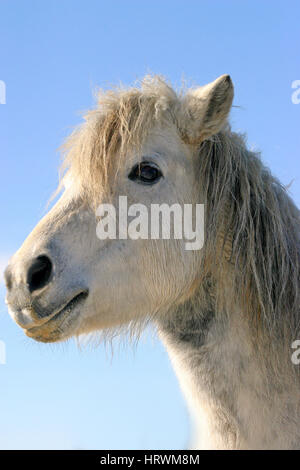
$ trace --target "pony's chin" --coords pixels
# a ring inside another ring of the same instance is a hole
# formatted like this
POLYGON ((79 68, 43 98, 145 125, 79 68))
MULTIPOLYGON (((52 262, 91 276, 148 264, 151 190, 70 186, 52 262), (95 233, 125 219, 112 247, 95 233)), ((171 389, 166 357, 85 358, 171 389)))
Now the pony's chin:
POLYGON ((61 331, 60 329, 56 329, 52 330, 49 325, 49 328, 40 328, 25 330, 25 334, 30 338, 38 342, 47 343, 53 343, 65 341, 71 337, 75 334, 76 329, 72 328, 67 331, 61 331))
POLYGON ((49 322, 39 327, 35 327, 28 329, 24 330, 25 334, 36 341, 46 343, 51 343, 58 342, 66 340, 75 334, 77 330, 78 320, 80 314, 79 311, 75 317, 74 313, 68 320, 67 324, 61 324, 58 326, 55 321, 50 320, 49 322))
POLYGON ((87 295, 83 295, 76 303, 68 304, 68 308, 64 308, 46 322, 41 325, 28 328, 24 328, 25 334, 29 337, 37 341, 45 343, 51 343, 63 341, 73 336, 77 333, 83 308, 82 304, 87 295))

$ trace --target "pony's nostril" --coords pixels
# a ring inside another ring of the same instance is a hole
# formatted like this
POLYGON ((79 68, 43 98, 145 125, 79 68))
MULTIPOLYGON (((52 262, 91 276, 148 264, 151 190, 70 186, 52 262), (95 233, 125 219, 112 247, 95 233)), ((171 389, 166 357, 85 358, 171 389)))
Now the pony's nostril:
POLYGON ((40 289, 46 286, 50 279, 52 271, 52 262, 47 256, 43 255, 36 258, 31 265, 28 271, 27 276, 27 282, 30 292, 40 289))

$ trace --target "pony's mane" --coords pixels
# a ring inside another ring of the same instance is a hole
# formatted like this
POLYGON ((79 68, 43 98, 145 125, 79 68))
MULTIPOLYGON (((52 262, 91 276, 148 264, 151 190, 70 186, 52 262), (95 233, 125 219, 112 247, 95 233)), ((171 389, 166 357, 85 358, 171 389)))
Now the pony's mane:
MULTIPOLYGON (((206 206, 206 235, 202 271, 207 278, 211 277, 217 285, 216 297, 220 308, 229 312, 238 301, 253 317, 254 322, 262 320, 269 329, 276 328, 277 333, 288 327, 295 335, 298 331, 300 296, 299 291, 300 273, 299 248, 300 219, 298 210, 288 195, 286 190, 261 162, 259 154, 247 150, 243 136, 233 133, 228 126, 216 135, 200 144, 198 166, 199 182, 206 206)), ((99 93, 97 107, 85 115, 85 123, 73 132, 63 147, 65 155, 63 166, 66 178, 70 177, 88 199, 97 202, 101 197, 101 191, 116 173, 129 151, 139 152, 149 132, 154 126, 172 122, 182 134, 180 110, 182 100, 163 79, 157 76, 144 78, 140 88, 118 89, 99 93)))
POLYGON ((299 330, 300 282, 300 222, 299 211, 281 184, 263 164, 258 153, 247 150, 244 136, 232 132, 229 127, 201 144, 199 151, 199 179, 205 194, 206 212, 206 241, 204 247, 203 271, 211 275, 216 282, 217 290, 216 295, 221 308, 229 312, 237 305, 241 306, 243 312, 249 313, 251 321, 258 326, 263 322, 268 330, 283 336, 290 331, 295 339, 299 330))

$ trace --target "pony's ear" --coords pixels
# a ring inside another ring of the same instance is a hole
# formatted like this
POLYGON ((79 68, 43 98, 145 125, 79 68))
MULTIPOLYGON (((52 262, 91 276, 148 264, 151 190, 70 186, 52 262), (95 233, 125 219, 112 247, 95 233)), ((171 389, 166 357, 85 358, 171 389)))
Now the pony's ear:
POLYGON ((233 84, 229 75, 223 75, 207 85, 192 90, 187 93, 183 100, 182 106, 182 118, 180 126, 184 140, 192 144, 198 143, 219 132, 225 123, 231 108, 234 93, 233 84))

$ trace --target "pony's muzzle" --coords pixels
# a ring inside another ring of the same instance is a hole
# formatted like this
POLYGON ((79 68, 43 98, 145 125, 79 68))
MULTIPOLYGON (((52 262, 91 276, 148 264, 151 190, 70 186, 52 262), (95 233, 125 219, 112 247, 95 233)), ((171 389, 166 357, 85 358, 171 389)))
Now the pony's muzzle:
POLYGON ((17 324, 24 329, 27 335, 39 341, 49 342, 56 341, 76 327, 76 322, 83 304, 88 296, 89 291, 82 279, 73 273, 74 265, 67 263, 62 251, 53 242, 51 246, 35 248, 35 256, 32 256, 32 249, 19 252, 11 259, 10 264, 5 270, 4 277, 7 289, 6 301, 8 305, 9 313, 17 324))
POLYGON ((14 318, 20 326, 25 327, 32 323, 40 320, 52 313, 46 309, 39 308, 42 298, 47 297, 47 292, 53 278, 53 262, 48 255, 42 254, 32 259, 26 260, 26 262, 21 261, 13 262, 7 267, 4 273, 4 278, 7 290, 7 295, 6 299, 10 309, 14 314, 14 318))

